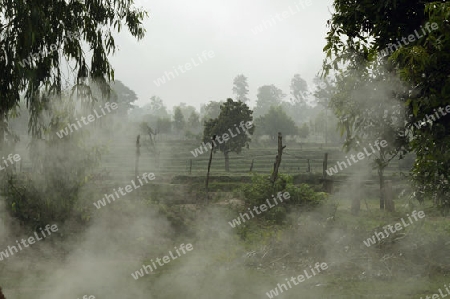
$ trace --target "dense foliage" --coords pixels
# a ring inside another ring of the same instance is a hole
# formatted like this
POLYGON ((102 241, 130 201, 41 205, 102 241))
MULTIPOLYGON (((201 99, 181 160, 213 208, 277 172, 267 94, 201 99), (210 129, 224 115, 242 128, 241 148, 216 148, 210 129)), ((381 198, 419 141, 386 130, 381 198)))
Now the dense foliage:
MULTIPOLYGON (((31 171, 18 173, 11 171, 7 173, 2 172, 1 194, 5 197, 6 209, 24 224, 33 228, 42 227, 49 223, 61 223, 73 217, 81 221, 87 221, 89 217, 87 213, 87 205, 91 206, 93 202, 85 202, 80 193, 97 174, 97 168, 101 157, 106 151, 105 147, 100 143, 96 144, 94 140, 100 141, 97 137, 92 135, 102 130, 101 126, 93 126, 90 131, 82 129, 62 138, 57 137, 56 133, 63 127, 71 123, 76 123, 76 118, 82 116, 85 112, 76 111, 75 104, 67 98, 63 98, 63 100, 55 101, 52 107, 52 118, 48 118, 47 122, 42 124, 47 129, 41 140, 34 139, 30 144, 30 157, 33 162, 31 171)), ((46 122, 42 118, 40 122, 46 122)))
MULTIPOLYGON (((398 100, 406 110, 404 114, 404 122, 395 142, 416 154, 417 158, 413 171, 413 176, 419 189, 429 191, 442 199, 450 195, 450 185, 448 181, 450 174, 450 156, 446 150, 450 142, 450 118, 445 116, 435 120, 427 127, 415 126, 419 122, 427 122, 431 115, 450 104, 450 51, 450 4, 445 2, 419 1, 396 1, 395 4, 387 0, 375 4, 368 2, 363 3, 334 0, 335 11, 329 23, 328 42, 324 49, 327 57, 324 63, 325 75, 333 71, 344 75, 340 81, 347 84, 346 94, 339 89, 336 94, 344 98, 364 84, 372 82, 388 82, 392 76, 399 76, 406 86, 404 90, 393 90, 389 96, 394 107, 398 100), (411 38, 415 31, 420 33, 411 38), (347 76, 349 72, 355 76, 347 76), (362 71, 356 73, 357 68, 362 71)), ((364 116, 358 113, 352 113, 358 117, 342 117, 348 136, 352 136, 351 128, 364 131, 364 116)), ((337 112, 343 116, 350 113, 353 106, 339 108, 337 112)), ((394 108, 393 113, 403 117, 401 110, 394 108)), ((384 128, 379 126, 380 134, 384 128)), ((380 101, 374 97, 371 101, 380 101)))
MULTIPOLYGON (((16 107, 20 100, 19 94, 24 92, 27 105, 31 113, 30 130, 33 136, 39 136, 43 129, 37 125, 40 112, 48 107, 50 96, 60 93, 66 85, 72 86, 75 80, 77 94, 89 101, 93 101, 89 78, 94 78, 99 85, 104 95, 109 94, 110 89, 107 81, 114 78, 114 72, 107 56, 117 51, 113 34, 114 30, 120 31, 124 23, 132 35, 139 39, 143 37, 145 32, 141 23, 147 13, 132 6, 132 2, 127 0, 107 1, 55 1, 51 0, 27 1, 6 0, 0 2, 0 46, 1 50, 0 71, 0 125, 8 116, 8 112, 16 107), (64 74, 62 66, 68 64, 69 74, 64 74), (83 49, 85 42, 90 50, 87 54, 83 49)), ((0 130, 0 147, 4 139, 4 130, 0 130)))
POLYGON ((255 128, 251 122, 254 120, 252 116, 253 112, 245 103, 238 101, 236 102, 229 98, 224 104, 220 106, 220 113, 218 118, 206 120, 204 125, 203 142, 210 143, 213 136, 218 137, 215 143, 218 146, 213 149, 223 152, 225 160, 225 170, 229 172, 229 153, 232 152, 239 154, 244 147, 248 148, 251 141, 251 136, 253 133, 255 128), (228 136, 229 140, 223 137, 225 134, 228 136), (250 129, 246 124, 251 124, 250 129), (219 141, 221 137, 224 141, 219 141))
POLYGON ((301 207, 303 210, 307 210, 318 205, 321 202, 326 199, 327 195, 323 192, 316 192, 307 184, 294 185, 292 176, 280 174, 273 187, 269 182, 267 176, 255 174, 252 178, 252 183, 244 185, 242 188, 242 192, 246 199, 246 208, 251 208, 265 204, 268 198, 273 203, 272 195, 276 195, 280 191, 290 193, 290 199, 272 208, 258 216, 266 220, 271 221, 276 224, 282 224, 286 221, 288 212, 297 207, 301 207))

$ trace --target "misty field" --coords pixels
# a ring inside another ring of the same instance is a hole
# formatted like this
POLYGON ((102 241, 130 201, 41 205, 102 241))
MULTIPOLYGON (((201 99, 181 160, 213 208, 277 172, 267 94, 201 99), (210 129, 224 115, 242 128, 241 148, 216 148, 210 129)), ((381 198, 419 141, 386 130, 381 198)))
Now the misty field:
MULTIPOLYGON (((443 252, 441 260, 430 263, 431 255, 434 261, 449 227, 430 205, 413 207, 426 211, 426 223, 421 223, 368 249, 363 243, 378 226, 396 222, 410 210, 411 200, 399 197, 396 201, 397 211, 393 213, 379 211, 377 197, 379 192, 375 173, 364 169, 366 180, 356 183, 351 168, 334 178, 336 182, 334 195, 314 209, 301 205, 290 210, 288 218, 280 223, 255 217, 240 227, 232 228, 229 223, 246 204, 240 187, 250 184, 254 174, 269 175, 273 167, 275 147, 253 147, 238 156, 231 156, 229 173, 224 172, 223 155, 214 154, 211 170, 210 204, 205 205, 204 183, 207 160, 202 157, 193 158, 188 150, 195 146, 195 142, 157 142, 161 154, 157 157, 142 147, 138 168, 140 172, 155 172, 156 179, 130 194, 99 209, 95 209, 92 202, 133 178, 135 162, 134 145, 130 137, 128 142, 117 144, 112 152, 106 153, 99 168, 99 178, 86 186, 86 192, 91 198, 76 208, 81 212, 77 218, 71 217, 58 236, 44 244, 35 245, 34 250, 23 251, 2 262, 0 283, 7 297, 28 299, 56 293, 65 298, 70 292, 81 298, 84 294, 108 298, 150 295, 154 298, 191 298, 204 296, 234 298, 262 297, 279 283, 283 283, 287 277, 296 276, 316 262, 328 262, 329 268, 321 274, 286 292, 285 298, 340 298, 411 298, 411 288, 417 296, 445 285, 448 260, 443 252), (137 280, 130 275, 156 257, 162 256, 175 246, 188 242, 194 243, 194 249, 190 256, 182 257, 137 280), (351 202, 357 189, 361 187, 361 183, 365 190, 359 216, 351 215, 351 202), (50 269, 58 269, 59 260, 68 265, 54 272, 50 269), (72 291, 68 283, 84 285, 72 291), (254 158, 253 174, 248 170, 254 158), (190 174, 189 161, 194 160, 190 174), (427 245, 428 251, 419 250, 427 245)), ((288 144, 279 172, 292 175, 296 184, 307 182, 316 190, 321 190, 323 152, 329 153, 328 163, 334 163, 346 155, 338 148, 304 144, 288 144), (306 159, 310 159, 311 173, 307 172, 306 159)), ((402 164, 391 167, 387 173, 392 175, 397 196, 408 183, 397 177, 402 164)), ((3 226, 10 227, 12 222, 4 211, 3 226)), ((22 169, 26 172, 30 162, 23 159, 22 169)))
POLYGON ((151 299, 344 298, 441 299, 450 295, 450 36, 450 2, 430 0, 363 1, 333 0, 214 0, 202 1, 164 0, 0 0, 0 299, 151 299))

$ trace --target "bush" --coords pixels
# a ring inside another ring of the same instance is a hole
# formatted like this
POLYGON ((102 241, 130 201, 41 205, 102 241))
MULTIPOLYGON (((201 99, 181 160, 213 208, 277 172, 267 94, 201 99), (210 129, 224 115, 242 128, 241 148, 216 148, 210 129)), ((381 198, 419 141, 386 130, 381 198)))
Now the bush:
POLYGON ((95 151, 91 152, 79 148, 75 149, 73 145, 65 151, 57 152, 53 150, 53 144, 46 148, 48 151, 40 157, 44 162, 40 165, 43 167, 36 167, 33 173, 25 173, 9 174, 2 185, 2 192, 4 196, 7 210, 24 224, 34 229, 56 222, 61 223, 68 219, 71 215, 83 218, 83 207, 73 215, 74 209, 80 208, 78 204, 81 191, 92 178, 93 173, 92 171, 100 158, 100 153, 95 151))
POLYGON ((311 208, 316 206, 326 198, 326 193, 320 192, 316 192, 307 184, 294 185, 292 176, 281 174, 273 186, 272 185, 267 176, 254 174, 251 184, 245 184, 241 189, 246 200, 246 205, 245 210, 254 206, 260 206, 261 204, 265 204, 268 198, 271 203, 275 203, 271 197, 279 192, 288 192, 291 197, 259 215, 253 214, 257 217, 279 224, 285 223, 287 214, 289 212, 296 207, 311 208))
POLYGON ((90 131, 94 131, 95 127, 91 127, 90 130, 81 130, 59 139, 56 134, 60 130, 71 123, 75 123, 76 114, 74 108, 74 103, 68 100, 63 99, 58 102, 47 112, 50 116, 42 117, 47 123, 42 120, 40 138, 33 137, 29 147, 29 156, 32 162, 32 168, 30 172, 14 173, 3 174, 4 179, 0 178, 1 192, 4 196, 7 210, 24 224, 35 229, 55 222, 61 223, 69 218, 75 210, 82 219, 86 207, 78 206, 81 191, 92 178, 101 158, 102 154, 106 151, 105 147, 97 144, 99 138, 95 136, 90 136, 90 131))

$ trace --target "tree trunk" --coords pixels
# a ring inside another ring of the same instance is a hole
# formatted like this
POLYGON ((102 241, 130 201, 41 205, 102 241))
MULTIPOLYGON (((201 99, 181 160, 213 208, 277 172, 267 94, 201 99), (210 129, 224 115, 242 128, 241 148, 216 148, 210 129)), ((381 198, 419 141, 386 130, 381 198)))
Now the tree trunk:
POLYGON ((5 120, 5 114, 1 109, 0 111, 0 151, 4 148, 5 138, 6 125, 5 120))
POLYGON ((360 201, 362 197, 362 191, 364 187, 362 183, 357 183, 357 187, 358 185, 359 187, 355 193, 354 191, 351 207, 351 213, 353 216, 357 216, 359 214, 360 208, 360 201))
POLYGON ((326 171, 328 167, 328 153, 326 153, 324 154, 323 167, 323 188, 324 192, 326 192, 330 194, 333 192, 333 183, 332 179, 329 179, 326 171))
POLYGON ((393 199, 392 185, 392 181, 388 180, 385 182, 384 195, 386 211, 387 210, 390 212, 394 212, 395 210, 395 205, 393 199))
POLYGON ((380 168, 379 167, 378 172, 380 188, 380 210, 384 210, 385 208, 384 188, 384 169, 380 168))
POLYGON ((136 149, 135 166, 135 178, 137 178, 138 174, 139 159, 140 155, 140 135, 137 135, 136 144, 136 149))
POLYGON ((225 162, 225 171, 228 172, 229 172, 229 151, 225 150, 224 152, 225 162))
POLYGON ((325 112, 325 145, 327 145, 327 122, 328 118, 327 113, 328 109, 326 107, 325 112))
POLYGON ((326 173, 327 167, 328 157, 328 153, 326 153, 324 154, 323 165, 323 178, 326 179, 327 177, 327 171, 326 173))

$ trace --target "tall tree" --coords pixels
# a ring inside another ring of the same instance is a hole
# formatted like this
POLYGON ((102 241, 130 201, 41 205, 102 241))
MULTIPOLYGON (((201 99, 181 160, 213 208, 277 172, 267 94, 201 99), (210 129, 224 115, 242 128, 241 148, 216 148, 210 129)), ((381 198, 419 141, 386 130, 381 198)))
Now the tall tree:
POLYGON ((206 121, 206 120, 213 119, 218 117, 220 113, 220 107, 223 103, 224 102, 216 101, 210 101, 208 104, 204 105, 202 105, 200 111, 202 122, 202 123, 206 121))
POLYGON ((237 101, 241 101, 245 103, 250 100, 247 96, 247 95, 249 91, 248 87, 247 78, 242 73, 234 78, 233 85, 233 90, 232 88, 233 94, 237 95, 236 96, 235 98, 237 101))
POLYGON ((299 125, 307 119, 310 114, 309 107, 307 103, 309 97, 311 93, 309 92, 307 83, 299 74, 295 74, 293 78, 291 79, 290 90, 291 97, 289 102, 285 102, 282 104, 284 108, 292 118, 296 119, 299 125))
POLYGON ((200 126, 199 114, 194 111, 192 111, 190 116, 189 117, 187 122, 188 126, 188 128, 194 131, 198 130, 200 126))
POLYGON ((328 138, 329 134, 328 127, 328 120, 329 120, 328 116, 329 104, 331 99, 333 95, 334 89, 332 83, 330 79, 325 77, 326 78, 315 77, 314 79, 315 87, 314 96, 318 104, 324 108, 325 113, 323 131, 325 139, 325 146, 328 142, 328 138))
POLYGON ((174 108, 178 107, 180 108, 185 120, 186 120, 190 117, 193 112, 195 113, 196 111, 195 107, 187 104, 183 102, 182 101, 179 105, 174 107, 174 108))
MULTIPOLYGON (((70 73, 67 77, 74 78, 78 95, 82 94, 90 99, 89 81, 82 78, 93 78, 99 83, 103 94, 107 96, 110 90, 107 81, 114 78, 114 73, 107 56, 115 53, 116 47, 115 41, 112 35, 115 30, 120 31, 124 22, 133 36, 139 39, 143 37, 145 31, 141 23, 147 14, 145 11, 133 8, 129 0, 105 1, 90 1, 86 4, 79 1, 56 1, 50 0, 28 1, 5 0, 0 2, 0 36, 3 59, 0 60, 0 124, 4 123, 9 111, 19 104, 20 99, 19 94, 24 93, 27 105, 31 113, 30 124, 30 130, 33 136, 39 136, 45 128, 39 127, 38 122, 38 115, 42 110, 50 108, 48 104, 52 95, 61 93, 65 79, 61 66, 64 59, 71 66, 70 73), (91 49, 91 53, 86 53, 81 46, 85 43, 91 49), (89 62, 87 57, 92 57, 89 62)), ((0 130, 0 147, 4 140, 4 130, 0 130)))
POLYGON ((293 104, 298 104, 302 106, 306 105, 307 99, 309 95, 308 86, 305 80, 301 78, 300 74, 295 74, 291 81, 290 88, 291 95, 293 96, 293 104))
POLYGON ((170 115, 167 111, 167 109, 163 102, 163 100, 159 97, 154 95, 150 99, 150 103, 148 103, 142 107, 136 107, 130 111, 129 117, 130 121, 137 121, 137 120, 145 122, 152 128, 156 128, 158 118, 171 119, 170 115))
POLYGON ((310 129, 307 123, 303 123, 303 124, 298 130, 298 135, 300 138, 304 138, 305 139, 309 136, 310 132, 310 129))
POLYGON ((267 113, 271 106, 277 106, 281 104, 281 100, 286 96, 282 91, 282 90, 273 85, 265 85, 258 88, 257 99, 255 110, 255 116, 261 116, 267 113))
POLYGON ((289 135, 298 135, 298 129, 294 122, 285 112, 281 107, 274 107, 272 106, 269 110, 267 114, 258 118, 255 122, 258 127, 257 130, 261 130, 261 133, 266 134, 270 136, 272 140, 277 140, 278 132, 281 132, 284 136, 289 135))
POLYGON ((150 110, 152 114, 158 115, 162 112, 165 111, 167 115, 167 113, 166 108, 163 102, 163 101, 160 97, 153 95, 150 99, 150 103, 145 106, 146 108, 150 110))
POLYGON ((156 125, 156 134, 167 134, 171 133, 172 125, 170 118, 157 118, 156 125))
POLYGON ((448 2, 437 1, 401 0, 394 3, 388 0, 379 1, 377 5, 341 0, 334 0, 335 11, 329 23, 330 28, 324 50, 327 56, 324 62, 324 74, 346 66, 350 57, 355 57, 370 70, 378 64, 401 78, 409 84, 409 90, 401 100, 407 109, 404 130, 408 132, 409 145, 417 157, 414 167, 414 178, 419 187, 439 194, 438 198, 450 197, 450 184, 447 178, 450 177, 450 156, 446 150, 450 143, 450 118, 444 116, 444 110, 450 103, 450 83, 448 79, 448 69, 450 69, 450 32, 448 28, 448 17, 450 13, 450 6, 448 2), (425 128, 414 125, 428 119, 435 115, 435 120, 425 128))
POLYGON ((342 132, 347 134, 344 146, 347 151, 354 149, 361 152, 373 144, 384 141, 387 145, 381 147, 375 152, 371 153, 369 158, 373 161, 378 173, 380 192, 380 209, 385 209, 384 190, 384 171, 392 159, 405 152, 405 138, 400 135, 403 130, 405 116, 401 103, 401 99, 406 90, 398 79, 380 70, 369 70, 359 63, 355 63, 345 70, 340 71, 336 78, 336 85, 335 92, 330 102, 330 107, 338 118, 338 124, 342 132))
POLYGON ((185 119, 180 107, 175 107, 174 112, 174 117, 173 115, 174 121, 174 126, 178 133, 180 133, 184 128, 186 124, 185 119))
POLYGON ((132 103, 136 101, 138 99, 136 93, 128 87, 125 85, 120 80, 116 80, 110 84, 111 88, 113 92, 112 101, 114 101, 118 103, 118 112, 123 115, 126 115, 129 110, 135 107, 132 103))
POLYGON ((203 136, 203 142, 210 143, 213 136, 216 136, 214 151, 218 150, 223 152, 225 160, 225 171, 229 172, 229 153, 232 152, 239 154, 245 146, 248 148, 251 140, 250 136, 254 133, 254 127, 252 123, 253 119, 252 115, 253 113, 246 104, 240 101, 234 101, 229 97, 224 104, 220 106, 220 115, 216 118, 205 121, 205 126, 203 136))

